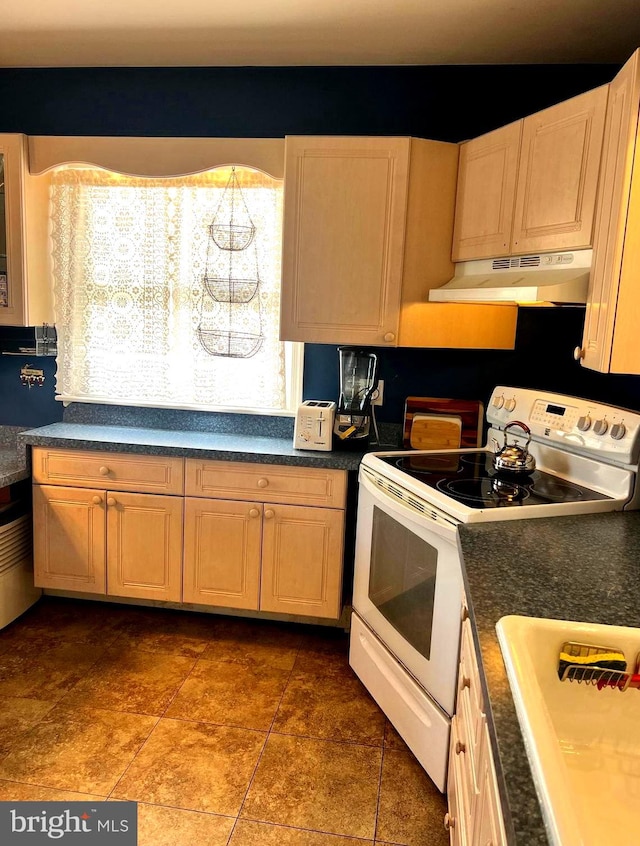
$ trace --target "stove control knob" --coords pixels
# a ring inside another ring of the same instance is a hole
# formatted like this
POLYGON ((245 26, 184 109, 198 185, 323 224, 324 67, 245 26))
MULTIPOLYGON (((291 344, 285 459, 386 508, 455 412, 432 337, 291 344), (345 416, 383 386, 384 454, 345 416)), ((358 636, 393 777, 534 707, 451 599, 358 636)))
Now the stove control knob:
POLYGON ((503 394, 499 396, 496 396, 493 400, 493 406, 498 409, 501 409, 505 403, 503 394))
POLYGON ((608 428, 608 423, 606 419, 603 419, 595 421, 593 430, 596 435, 602 436, 607 432, 608 428))
POLYGON ((617 423, 612 425, 610 435, 612 439, 617 440, 621 440, 625 436, 626 432, 626 428, 624 423, 617 423))
POLYGON ((577 424, 577 428, 581 431, 587 431, 591 428, 592 422, 591 417, 587 414, 578 418, 577 424))
POLYGON ((510 399, 506 400, 504 404, 504 407, 507 412, 511 412, 515 409, 516 405, 516 401, 515 397, 510 399))

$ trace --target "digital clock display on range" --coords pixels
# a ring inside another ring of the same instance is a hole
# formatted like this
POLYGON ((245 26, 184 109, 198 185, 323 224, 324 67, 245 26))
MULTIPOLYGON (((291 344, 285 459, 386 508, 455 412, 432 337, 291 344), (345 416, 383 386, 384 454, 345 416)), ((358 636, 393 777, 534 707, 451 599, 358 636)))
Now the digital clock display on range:
POLYGON ((558 416, 562 416, 566 413, 566 408, 564 407, 549 404, 546 408, 546 413, 553 414, 558 416))

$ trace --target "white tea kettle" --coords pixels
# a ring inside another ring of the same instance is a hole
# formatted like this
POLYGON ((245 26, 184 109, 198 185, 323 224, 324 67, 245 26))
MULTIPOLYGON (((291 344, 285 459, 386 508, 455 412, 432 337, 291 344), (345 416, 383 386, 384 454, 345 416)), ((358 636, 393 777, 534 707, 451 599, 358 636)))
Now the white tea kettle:
POLYGON ((533 472, 536 466, 535 458, 528 450, 528 446, 531 440, 531 431, 527 425, 519 421, 510 421, 503 430, 504 438, 504 444, 496 453, 493 459, 493 464, 496 471, 507 474, 527 474, 533 472), (528 437, 524 447, 515 443, 507 444, 507 431, 514 427, 520 427, 528 437))

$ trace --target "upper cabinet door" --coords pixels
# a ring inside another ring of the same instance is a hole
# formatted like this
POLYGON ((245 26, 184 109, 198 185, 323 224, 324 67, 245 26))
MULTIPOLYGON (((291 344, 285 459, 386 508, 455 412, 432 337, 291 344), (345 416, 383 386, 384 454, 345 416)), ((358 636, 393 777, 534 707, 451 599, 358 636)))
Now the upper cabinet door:
POLYGON ((544 251, 586 248, 592 245, 593 225, 608 92, 606 85, 524 118, 511 253, 516 254, 544 251))
POLYGON ((509 250, 514 207, 522 121, 518 121, 464 143, 460 146, 460 155, 452 255, 453 262, 507 254, 509 250))
POLYGON ((636 51, 610 85, 594 241, 594 253, 581 354, 583 366, 603 372, 640 374, 640 351, 638 345, 638 311, 640 307, 640 190, 640 144, 638 140, 640 93, 640 51, 636 51))
POLYGON ((25 325, 23 288, 24 282, 24 262, 23 201, 24 186, 23 176, 25 149, 25 136, 13 134, 0 134, 0 325, 25 325))
POLYGON ((281 340, 394 346, 397 341, 402 281, 405 220, 407 204, 410 138, 356 137, 286 137, 281 324, 281 340))

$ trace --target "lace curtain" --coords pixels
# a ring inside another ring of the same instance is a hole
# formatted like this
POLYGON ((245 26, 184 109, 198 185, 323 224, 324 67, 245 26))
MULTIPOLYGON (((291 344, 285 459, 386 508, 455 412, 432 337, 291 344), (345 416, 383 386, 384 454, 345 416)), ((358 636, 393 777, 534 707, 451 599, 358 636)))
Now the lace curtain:
POLYGON ((198 338, 198 326, 210 329, 229 327, 230 305, 207 298, 203 278, 217 261, 221 274, 229 273, 229 251, 211 249, 209 230, 232 170, 223 167, 203 174, 173 179, 151 179, 124 176, 97 169, 81 167, 60 169, 51 175, 51 231, 56 321, 58 333, 57 394, 60 400, 207 409, 285 410, 287 403, 285 343, 278 341, 282 204, 282 181, 240 166, 235 171, 248 212, 256 229, 254 249, 234 252, 233 276, 254 275, 258 264, 260 282, 253 308, 234 309, 233 327, 244 332, 260 329, 264 339, 257 353, 249 358, 232 358, 208 354, 198 338))

